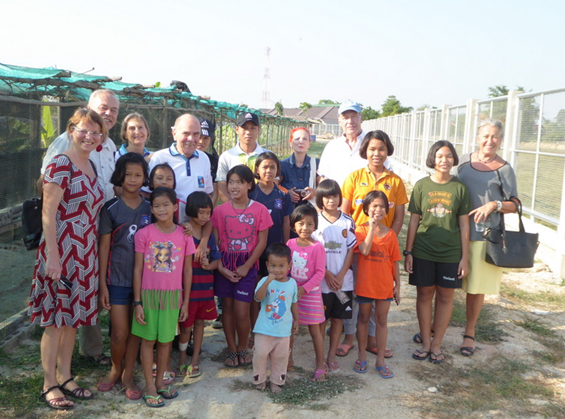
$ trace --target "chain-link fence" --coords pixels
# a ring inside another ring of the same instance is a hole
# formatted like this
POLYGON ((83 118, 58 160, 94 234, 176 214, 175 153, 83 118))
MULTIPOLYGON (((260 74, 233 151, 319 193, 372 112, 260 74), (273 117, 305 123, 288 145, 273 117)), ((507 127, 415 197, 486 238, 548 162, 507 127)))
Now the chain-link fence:
POLYGON ((452 142, 460 155, 476 150, 476 130, 479 122, 487 118, 498 119, 504 123, 506 135, 501 150, 502 155, 513 167, 517 175, 518 191, 531 227, 540 232, 540 241, 555 252, 555 257, 546 262, 565 278, 565 196, 563 192, 565 185, 565 88, 551 91, 531 93, 510 92, 508 96, 479 100, 469 100, 466 105, 452 106, 445 105, 440 109, 430 109, 366 121, 362 124, 365 132, 380 129, 388 133, 395 146, 395 154, 391 157, 395 169, 405 180, 413 183, 430 171, 423 163, 430 147, 437 140, 446 139, 452 142))

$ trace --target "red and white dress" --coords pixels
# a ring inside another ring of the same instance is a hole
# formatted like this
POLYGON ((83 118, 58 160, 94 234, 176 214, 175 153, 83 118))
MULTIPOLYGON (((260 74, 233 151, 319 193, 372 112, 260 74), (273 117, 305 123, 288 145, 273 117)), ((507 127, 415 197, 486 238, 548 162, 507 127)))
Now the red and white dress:
POLYGON ((29 312, 32 323, 38 323, 43 327, 55 325, 56 327, 69 326, 74 327, 96 325, 98 317, 98 298, 99 276, 98 253, 98 215, 104 203, 103 191, 97 178, 92 179, 79 170, 66 155, 58 155, 48 166, 44 175, 44 183, 56 183, 65 191, 56 213, 56 236, 62 268, 62 275, 73 283, 71 290, 45 276, 47 254, 46 245, 43 236, 40 243, 33 278, 29 306, 29 312))

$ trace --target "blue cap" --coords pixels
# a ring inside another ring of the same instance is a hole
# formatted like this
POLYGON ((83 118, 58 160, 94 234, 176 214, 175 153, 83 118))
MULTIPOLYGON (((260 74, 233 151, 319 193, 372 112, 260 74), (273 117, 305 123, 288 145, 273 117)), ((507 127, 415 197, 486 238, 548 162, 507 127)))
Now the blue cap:
POLYGON ((354 111, 360 114, 362 110, 360 104, 356 102, 350 100, 343 102, 339 107, 339 111, 338 109, 339 114, 341 114, 347 111, 354 111))

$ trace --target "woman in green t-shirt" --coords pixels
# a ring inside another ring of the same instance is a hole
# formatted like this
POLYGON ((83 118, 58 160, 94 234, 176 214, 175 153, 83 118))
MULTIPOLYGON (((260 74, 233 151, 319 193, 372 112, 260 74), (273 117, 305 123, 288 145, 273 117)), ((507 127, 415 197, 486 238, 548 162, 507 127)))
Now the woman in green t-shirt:
POLYGON ((441 349, 442 341, 452 314, 454 290, 461 287, 462 279, 468 272, 469 220, 468 214, 471 210, 470 196, 466 187, 455 177, 450 174, 451 169, 458 164, 458 157, 455 149, 449 141, 441 140, 431 146, 425 165, 435 170, 431 175, 418 181, 414 186, 408 209, 411 214, 404 253, 406 270, 409 274, 409 283, 417 287, 417 312, 422 344, 412 355, 415 360, 424 360, 429 357, 430 362, 439 364, 446 359, 441 349), (431 336, 432 320, 432 303, 435 294, 436 300, 434 319, 434 337, 431 336))

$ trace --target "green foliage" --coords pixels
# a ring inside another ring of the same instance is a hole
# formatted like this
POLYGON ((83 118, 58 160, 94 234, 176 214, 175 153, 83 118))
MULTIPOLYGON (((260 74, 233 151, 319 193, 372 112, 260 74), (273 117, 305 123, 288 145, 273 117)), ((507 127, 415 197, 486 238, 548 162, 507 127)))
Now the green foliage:
POLYGON ((415 110, 418 111, 422 111, 428 108, 431 109, 439 109, 435 106, 433 106, 428 104, 424 104, 422 105, 415 110))
POLYGON ((301 104, 300 102, 299 108, 306 112, 311 108, 312 108, 312 105, 310 103, 306 102, 302 102, 301 104))
POLYGON ((362 108, 362 114, 363 120, 367 120, 376 119, 380 117, 381 116, 379 111, 374 109, 369 106, 362 108))
MULTIPOLYGON (((497 97, 504 96, 508 95, 508 94, 510 90, 506 85, 495 85, 494 87, 490 87, 488 88, 489 92, 489 97, 497 97)), ((521 86, 516 86, 515 90, 525 92, 525 88, 521 86)))
POLYGON ((284 116, 284 107, 282 103, 280 102, 276 102, 275 104, 275 108, 277 115, 282 116, 284 116))
POLYGON ((333 100, 323 99, 321 100, 319 100, 318 105, 334 106, 338 106, 342 103, 333 100))
POLYGON ((412 111, 413 107, 403 107, 398 99, 394 95, 390 95, 383 103, 381 112, 381 116, 384 117, 410 112, 412 111))

